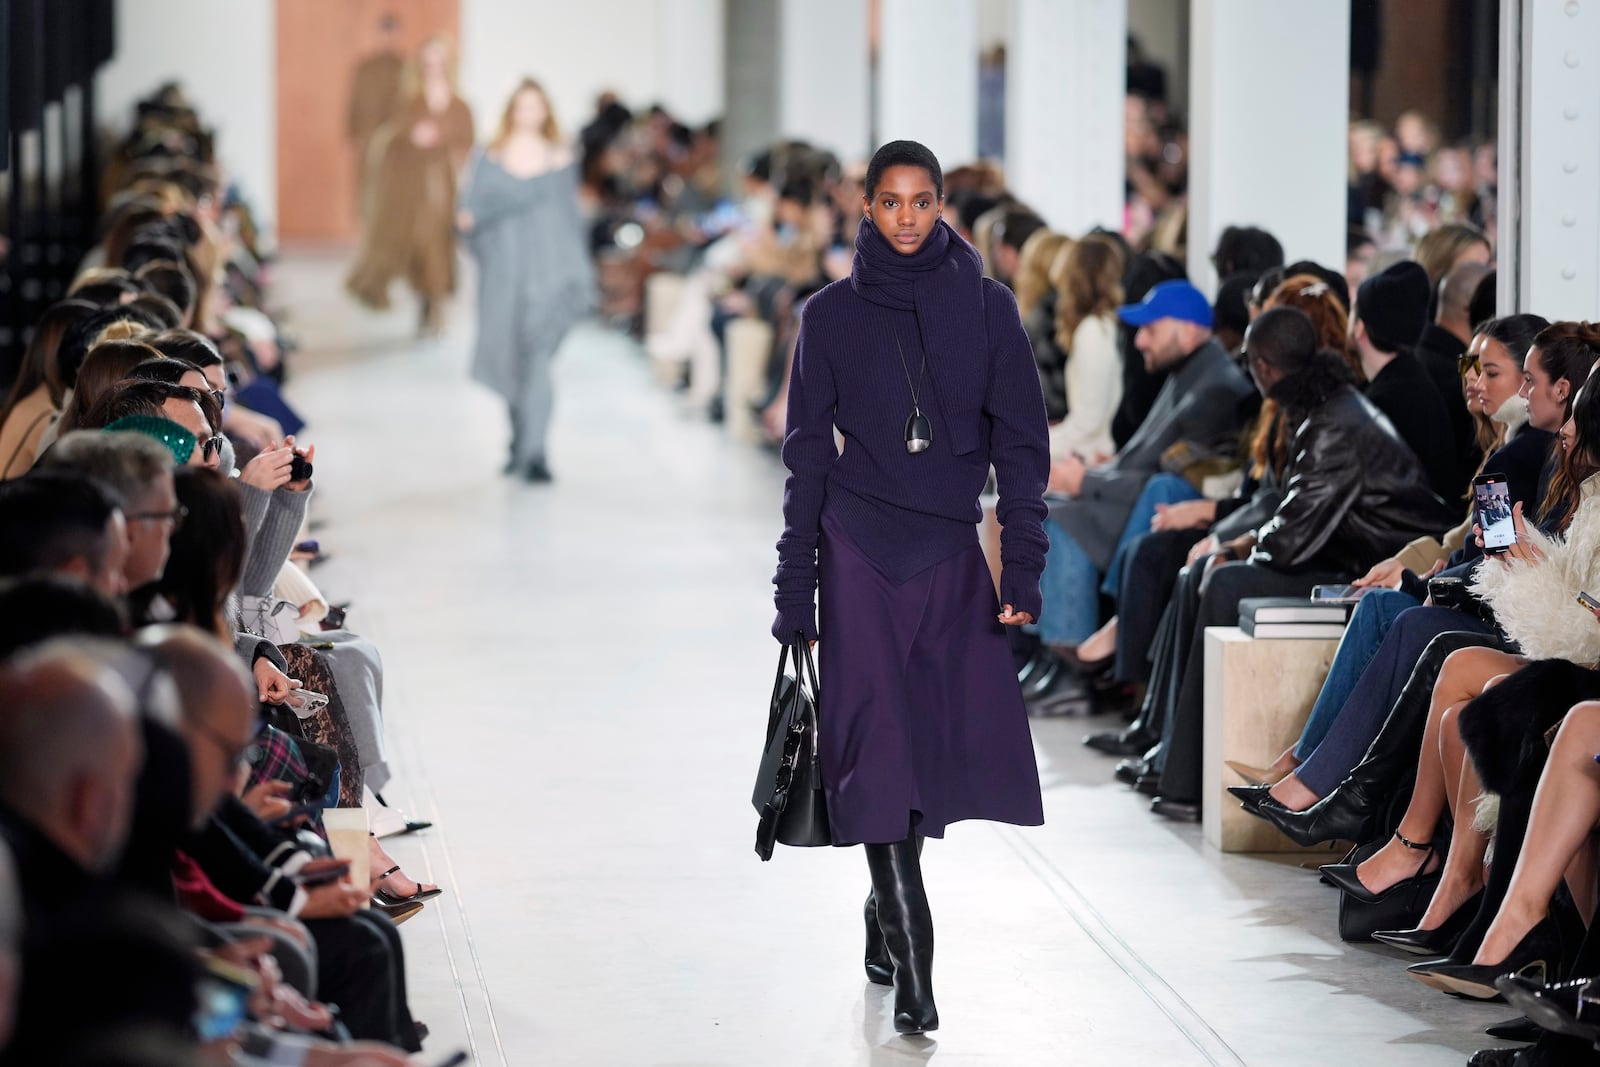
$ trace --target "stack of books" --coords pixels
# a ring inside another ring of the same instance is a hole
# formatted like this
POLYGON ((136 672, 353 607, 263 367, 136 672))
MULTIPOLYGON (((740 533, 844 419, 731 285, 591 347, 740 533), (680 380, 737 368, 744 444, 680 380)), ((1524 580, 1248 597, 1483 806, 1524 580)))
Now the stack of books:
POLYGON ((1306 598, 1286 597, 1245 598, 1240 604, 1239 627, 1245 635, 1257 638, 1337 639, 1342 637, 1355 601, 1314 601, 1306 598))

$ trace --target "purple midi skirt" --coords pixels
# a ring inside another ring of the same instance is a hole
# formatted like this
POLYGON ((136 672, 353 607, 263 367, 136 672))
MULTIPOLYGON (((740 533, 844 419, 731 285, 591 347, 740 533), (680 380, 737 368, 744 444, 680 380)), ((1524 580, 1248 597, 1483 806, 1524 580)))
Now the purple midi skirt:
POLYGON ((834 844, 885 843, 904 840, 910 831, 939 839, 951 823, 973 818, 1036 826, 1043 822, 1041 793, 1029 725, 989 568, 978 542, 896 585, 857 548, 833 516, 824 514, 819 547, 820 752, 834 844))

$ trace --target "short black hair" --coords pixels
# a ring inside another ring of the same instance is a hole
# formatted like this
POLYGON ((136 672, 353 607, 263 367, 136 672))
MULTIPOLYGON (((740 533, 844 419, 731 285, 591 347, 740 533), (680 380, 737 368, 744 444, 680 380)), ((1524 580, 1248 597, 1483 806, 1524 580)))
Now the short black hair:
POLYGON ((993 234, 994 239, 1012 249, 1020 252, 1022 245, 1036 232, 1046 227, 1045 221, 1031 210, 1019 204, 1008 208, 1003 212, 993 234))
MULTIPOLYGON (((1480 323, 1493 317, 1497 307, 1497 271, 1491 270, 1482 277, 1469 301, 1468 310, 1469 322, 1480 323)), ((1508 318, 1518 318, 1524 316, 1508 316, 1508 318)))
POLYGON ((934 185, 937 198, 943 200, 944 182, 942 169, 936 156, 925 146, 918 142, 907 140, 897 140, 883 144, 874 154, 868 166, 865 182, 866 194, 868 198, 874 197, 885 170, 896 166, 912 166, 924 169, 929 175, 934 185))
POLYGON ((1280 306, 1265 311, 1249 326, 1247 348, 1251 356, 1289 374, 1299 371, 1311 362, 1318 350, 1318 334, 1315 326, 1305 313, 1296 307, 1280 306))
POLYGON ((1270 233, 1257 226, 1229 226, 1222 231, 1212 257, 1213 264, 1219 275, 1223 276, 1247 270, 1261 271, 1284 264, 1284 253, 1280 242, 1270 233))
POLYGON ((56 637, 76 636, 123 637, 129 627, 123 607, 81 582, 56 575, 35 575, 27 577, 0 580, 0 662, 23 649, 56 637))
POLYGON ((106 550, 105 526, 118 506, 110 490, 82 475, 55 471, 31 474, 0 485, 0 576, 18 576, 55 570, 76 558, 86 558, 97 568, 103 563, 106 550))
POLYGON ((122 306, 102 307, 94 313, 80 318, 68 326, 57 349, 56 360, 59 378, 65 388, 75 387, 79 371, 87 354, 100 334, 113 324, 129 319, 142 323, 141 319, 128 313, 122 306))

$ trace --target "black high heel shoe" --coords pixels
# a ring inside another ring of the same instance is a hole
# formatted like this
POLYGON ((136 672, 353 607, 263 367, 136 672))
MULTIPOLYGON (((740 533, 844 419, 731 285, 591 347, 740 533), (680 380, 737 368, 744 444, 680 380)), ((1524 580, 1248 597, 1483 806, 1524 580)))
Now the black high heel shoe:
POLYGON ((1332 841, 1360 841, 1365 838, 1380 805, 1365 782, 1353 774, 1327 796, 1303 811, 1292 811, 1280 805, 1257 804, 1256 812, 1303 848, 1332 841))
POLYGON ((1523 977, 1508 975, 1496 980, 1495 985, 1509 1003, 1523 1011, 1530 1021, 1546 1030, 1600 1044, 1600 980, 1593 978, 1580 978, 1548 985, 1523 977))
MULTIPOLYGON (((1352 862, 1324 865, 1319 868, 1320 874, 1336 887, 1361 903, 1371 904, 1402 887, 1410 888, 1417 880, 1427 877, 1430 873, 1426 867, 1438 853, 1432 842, 1416 843, 1405 838, 1397 832, 1393 835, 1405 848, 1425 852, 1415 874, 1380 892, 1375 892, 1369 889, 1361 882, 1357 873, 1360 862, 1352 862)), ((1269 812, 1273 809, 1263 809, 1269 812)))
POLYGON ((1537 980, 1541 985, 1550 982, 1559 974, 1562 956, 1562 943, 1558 926, 1549 915, 1531 929, 1518 945, 1499 963, 1486 965, 1452 963, 1445 961, 1426 969, 1432 985, 1445 991, 1480 1000, 1498 999, 1501 995, 1494 982, 1503 975, 1537 980))
POLYGON ((1484 890, 1481 889, 1461 905, 1438 927, 1432 930, 1416 928, 1400 931, 1377 931, 1372 935, 1374 940, 1416 955, 1433 957, 1448 956, 1476 917, 1484 897, 1484 890))
POLYGON ((878 919, 875 893, 870 891, 864 909, 866 931, 865 972, 869 981, 875 984, 888 986, 893 985, 894 969, 878 919))
POLYGON ((1226 788, 1229 793, 1240 800, 1242 809, 1252 814, 1260 815, 1260 809, 1265 802, 1271 799, 1270 794, 1270 785, 1253 784, 1242 786, 1230 786, 1226 788))

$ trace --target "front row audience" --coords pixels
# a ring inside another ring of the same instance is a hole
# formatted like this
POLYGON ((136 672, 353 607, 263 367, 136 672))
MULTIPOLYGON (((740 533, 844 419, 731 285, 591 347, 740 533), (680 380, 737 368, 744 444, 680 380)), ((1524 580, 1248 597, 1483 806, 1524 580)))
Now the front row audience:
POLYGON ((262 333, 260 260, 221 219, 216 174, 189 110, 166 90, 142 118, 105 221, 105 240, 70 292, 35 324, 20 374, 0 408, 0 1065, 55 1067, 285 1063, 385 1067, 414 1064, 427 1030, 409 1012, 405 956, 397 928, 440 891, 409 879, 372 835, 355 857, 335 858, 322 814, 327 807, 358 808, 388 781, 381 716, 382 663, 371 643, 335 624, 337 613, 291 556, 304 537, 316 455, 243 399, 292 415, 274 392, 283 350, 262 333), (371 876, 355 881, 352 860, 365 860, 371 876), (249 311, 249 337, 228 324, 249 311))
POLYGON ((1088 736, 1088 746, 1123 758, 1115 775, 1151 798, 1155 815, 1198 821, 1201 798, 1205 628, 1236 624, 1244 598, 1311 595, 1313 585, 1351 583, 1359 600, 1299 741, 1267 768, 1229 762, 1230 794, 1301 845, 1348 841, 1352 854, 1320 871, 1340 895, 1338 932, 1428 958, 1408 969, 1419 982, 1455 996, 1509 1001, 1524 1017, 1490 1030, 1525 1044, 1480 1051, 1472 1064, 1600 1064, 1600 936, 1593 933, 1600 893, 1600 602, 1600 452, 1600 327, 1521 314, 1464 325, 1494 277, 1482 264, 1438 264, 1439 278, 1404 260, 1367 277, 1349 302, 1314 263, 1266 271, 1247 305, 1248 323, 1233 353, 1216 340, 1222 314, 1183 279, 1164 281, 1117 311, 1148 371, 1166 373, 1165 384, 1134 434, 1111 456, 1068 451, 1053 464, 1044 611, 1033 635, 1016 638, 1020 682, 1036 712, 1091 694, 1133 694, 1138 711, 1126 729, 1088 736), (1496 474, 1509 488, 1516 541, 1486 549, 1470 484, 1478 474, 1496 474), (1456 372, 1443 384, 1438 371, 1452 359, 1456 372))

